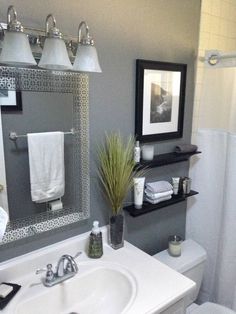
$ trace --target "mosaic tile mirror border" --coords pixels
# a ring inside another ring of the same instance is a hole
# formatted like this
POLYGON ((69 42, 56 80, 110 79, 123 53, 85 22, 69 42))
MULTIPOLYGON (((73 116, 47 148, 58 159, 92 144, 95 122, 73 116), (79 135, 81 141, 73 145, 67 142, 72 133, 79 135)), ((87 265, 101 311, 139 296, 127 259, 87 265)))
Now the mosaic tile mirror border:
POLYGON ((73 129, 77 131, 74 135, 73 164, 75 175, 73 180, 74 182, 74 204, 79 204, 79 208, 69 208, 53 213, 48 211, 30 217, 24 218, 9 222, 2 243, 3 244, 43 232, 70 224, 89 218, 90 214, 90 189, 89 166, 89 101, 88 97, 89 93, 89 82, 88 75, 69 72, 49 71, 34 69, 7 67, 0 67, 0 89, 19 90, 24 91, 73 93, 73 129), (78 185, 81 188, 77 189, 78 185))

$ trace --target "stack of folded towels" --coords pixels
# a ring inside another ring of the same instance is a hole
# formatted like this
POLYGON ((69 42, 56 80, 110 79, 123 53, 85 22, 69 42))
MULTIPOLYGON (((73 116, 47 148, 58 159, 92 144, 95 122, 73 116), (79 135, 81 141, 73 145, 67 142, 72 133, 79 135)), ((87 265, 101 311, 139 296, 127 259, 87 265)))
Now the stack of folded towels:
POLYGON ((146 183, 145 193, 146 199, 149 203, 156 204, 160 202, 165 201, 171 199, 173 192, 173 188, 171 184, 169 182, 165 181, 155 181, 157 182, 146 183))

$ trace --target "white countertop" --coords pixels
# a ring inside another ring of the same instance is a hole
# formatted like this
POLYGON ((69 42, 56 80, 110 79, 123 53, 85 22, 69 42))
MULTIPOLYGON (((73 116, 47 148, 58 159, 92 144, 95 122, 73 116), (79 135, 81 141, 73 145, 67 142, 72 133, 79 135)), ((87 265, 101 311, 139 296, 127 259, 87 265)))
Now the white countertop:
MULTIPOLYGON (((84 264, 99 264, 104 265, 113 264, 117 267, 125 268, 132 276, 135 280, 137 289, 135 298, 132 304, 125 313, 128 314, 144 314, 159 313, 185 296, 191 289, 195 288, 195 283, 189 279, 178 273, 137 248, 126 241, 125 246, 118 250, 113 250, 107 243, 107 236, 106 227, 103 227, 104 255, 98 260, 91 259, 84 253, 76 259, 79 268, 84 264)), ((13 314, 18 303, 23 301, 24 298, 29 298, 33 294, 39 293, 44 289, 51 289, 43 286, 40 282, 40 276, 35 275, 35 269, 44 267, 49 263, 56 264, 60 256, 66 254, 75 255, 78 251, 82 251, 86 252, 88 241, 89 233, 83 234, 32 252, 7 261, 0 264, 1 282, 7 282, 20 284, 22 288, 2 312, 2 314, 13 314)), ((28 314, 34 313, 24 313, 28 314)))

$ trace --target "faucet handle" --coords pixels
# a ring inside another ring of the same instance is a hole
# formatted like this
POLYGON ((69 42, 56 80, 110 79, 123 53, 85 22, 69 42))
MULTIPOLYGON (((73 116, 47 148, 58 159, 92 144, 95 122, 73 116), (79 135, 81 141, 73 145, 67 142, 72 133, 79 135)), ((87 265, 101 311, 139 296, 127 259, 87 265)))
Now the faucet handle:
POLYGON ((52 269, 52 264, 47 264, 47 267, 45 268, 40 268, 36 270, 36 273, 37 275, 47 271, 51 271, 52 269))
POLYGON ((45 281, 48 282, 52 281, 55 275, 52 269, 52 264, 47 264, 47 268, 43 268, 39 269, 36 270, 36 274, 40 274, 41 273, 46 272, 46 274, 45 281))
POLYGON ((75 259, 81 255, 82 254, 81 250, 80 252, 77 252, 73 258, 74 259, 75 259))
POLYGON ((40 274, 48 270, 45 268, 40 268, 38 269, 37 269, 35 273, 36 273, 36 275, 40 274))

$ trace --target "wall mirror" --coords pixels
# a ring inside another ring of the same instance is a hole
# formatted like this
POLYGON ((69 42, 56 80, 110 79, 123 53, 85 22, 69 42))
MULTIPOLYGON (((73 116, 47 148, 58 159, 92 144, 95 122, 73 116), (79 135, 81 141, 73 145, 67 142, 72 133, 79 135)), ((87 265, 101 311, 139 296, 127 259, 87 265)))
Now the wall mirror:
POLYGON ((20 239, 38 233, 46 231, 89 218, 89 151, 88 96, 88 75, 70 72, 50 71, 26 68, 2 67, 0 69, 0 98, 2 123, 0 127, 0 147, 1 153, 0 168, 3 168, 0 177, 0 184, 3 184, 4 188, 0 195, 1 206, 9 212, 9 221, 5 235, 1 244, 20 239), (27 140, 26 133, 61 131, 65 133, 64 139, 65 167, 65 193, 62 199, 64 209, 54 210, 48 209, 47 203, 35 204, 31 199, 27 140))

